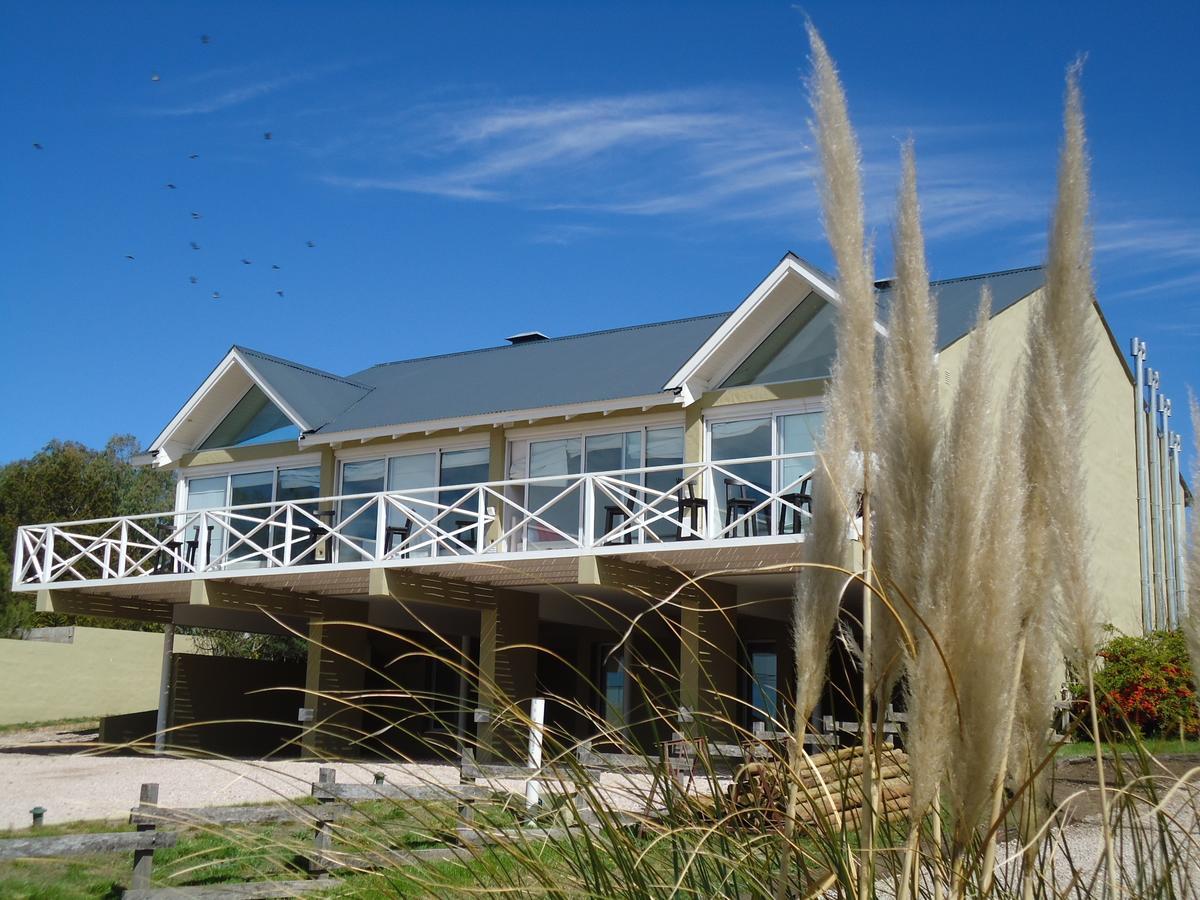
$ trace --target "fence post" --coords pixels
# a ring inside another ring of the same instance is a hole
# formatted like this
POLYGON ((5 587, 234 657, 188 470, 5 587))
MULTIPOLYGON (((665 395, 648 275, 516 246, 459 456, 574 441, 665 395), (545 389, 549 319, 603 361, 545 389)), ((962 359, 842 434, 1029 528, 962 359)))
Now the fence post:
MULTIPOLYGON (((465 774, 468 769, 474 772, 476 764, 475 754, 472 748, 462 745, 461 750, 459 780, 460 785, 473 785, 477 782, 475 776, 465 774)), ((474 804, 463 796, 459 801, 458 812, 459 821, 465 825, 470 825, 474 820, 474 804)))
MULTIPOLYGON (((315 827, 314 842, 314 856, 309 862, 309 871, 313 874, 319 874, 325 871, 327 859, 327 854, 331 847, 331 830, 329 821, 319 814, 315 827)), ((320 767, 318 775, 318 784, 327 788, 332 787, 336 781, 336 771, 332 768, 320 767)), ((332 798, 322 795, 318 797, 318 804, 330 803, 332 798)))
MULTIPOLYGON (((151 888, 154 850, 153 848, 134 850, 132 878, 131 886, 134 890, 151 888)), ((139 807, 150 805, 157 806, 159 786, 157 783, 143 783, 140 788, 139 807)), ((136 827, 137 832, 156 832, 156 823, 139 823, 136 827)))
MULTIPOLYGON (((528 749, 528 768, 536 772, 541 768, 542 760, 542 748, 544 733, 544 716, 545 702, 544 698, 532 698, 530 712, 531 724, 528 749)), ((541 789, 540 779, 531 776, 526 785, 526 801, 527 809, 531 811, 539 804, 541 789)))

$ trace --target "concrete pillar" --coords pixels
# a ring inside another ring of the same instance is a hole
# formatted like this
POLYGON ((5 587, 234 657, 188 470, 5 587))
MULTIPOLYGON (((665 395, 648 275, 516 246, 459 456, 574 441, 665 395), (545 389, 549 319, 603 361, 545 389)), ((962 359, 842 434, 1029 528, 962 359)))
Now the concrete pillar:
POLYGON ((167 623, 164 627, 162 656, 160 676, 159 699, 156 722, 155 743, 155 753, 159 755, 165 753, 171 690, 171 677, 175 628, 174 623, 167 623))
POLYGON ((305 691, 305 708, 313 711, 312 721, 304 724, 311 727, 302 740, 303 756, 311 758, 325 758, 358 755, 360 751, 352 745, 354 739, 361 736, 363 717, 357 706, 364 686, 365 666, 370 664, 370 652, 367 629, 354 624, 336 624, 313 618, 309 626, 309 647, 305 691))
POLYGON ((721 696, 737 697, 739 656, 736 626, 736 588, 706 581, 699 590, 688 590, 681 595, 680 680, 680 706, 690 710, 694 718, 694 730, 699 733, 723 732, 730 730, 720 724, 736 719, 735 706, 721 696))
POLYGON ((538 622, 538 599, 535 595, 512 591, 497 592, 496 603, 480 611, 479 706, 489 712, 489 721, 480 724, 478 757, 485 758, 499 757, 521 760, 527 741, 528 702, 536 693, 538 622))

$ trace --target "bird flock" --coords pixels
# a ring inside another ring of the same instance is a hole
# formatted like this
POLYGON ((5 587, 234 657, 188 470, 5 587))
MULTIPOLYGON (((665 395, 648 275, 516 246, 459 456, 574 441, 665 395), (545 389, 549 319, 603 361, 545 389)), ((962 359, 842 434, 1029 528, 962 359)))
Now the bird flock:
MULTIPOLYGON (((189 214, 193 223, 202 220, 204 214, 193 209, 189 214)), ((153 70, 149 78, 152 83, 161 83, 162 77, 159 71, 153 70)), ((189 244, 191 251, 201 251, 202 247, 197 240, 190 240, 189 244)), ((190 274, 187 282, 192 285, 200 285, 199 275, 190 274)), ((35 140, 31 145, 35 151, 45 151, 45 145, 35 140)), ((204 34, 199 37, 202 44, 209 45, 212 41, 212 36, 204 34)), ((262 133, 262 140, 272 142, 273 132, 268 130, 262 133)), ((179 187, 173 180, 164 184, 165 189, 174 191, 179 187)), ((201 158, 200 154, 194 152, 187 155, 188 161, 196 161, 201 158)), ((253 260, 243 256, 240 261, 245 266, 253 266, 253 260)), ((316 248, 316 242, 310 239, 304 242, 307 249, 316 248)), ((222 298, 219 290, 212 290, 211 296, 214 301, 222 298)), ((277 297, 283 298, 286 294, 282 288, 276 288, 274 292, 277 297)), ((126 261, 135 262, 136 256, 128 253, 123 255, 126 261)), ((274 262, 270 269, 275 272, 282 271, 282 267, 274 262)))

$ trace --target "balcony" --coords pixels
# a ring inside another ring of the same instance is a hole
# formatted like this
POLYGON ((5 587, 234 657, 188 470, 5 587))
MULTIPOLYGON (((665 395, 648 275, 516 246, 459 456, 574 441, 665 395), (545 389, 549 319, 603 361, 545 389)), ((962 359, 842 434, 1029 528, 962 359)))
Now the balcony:
POLYGON ((259 574, 299 575, 383 567, 437 568, 599 555, 685 554, 692 559, 718 559, 728 549, 792 544, 804 538, 810 528, 813 454, 807 453, 502 481, 433 488, 25 526, 18 528, 13 590, 103 586, 259 574))

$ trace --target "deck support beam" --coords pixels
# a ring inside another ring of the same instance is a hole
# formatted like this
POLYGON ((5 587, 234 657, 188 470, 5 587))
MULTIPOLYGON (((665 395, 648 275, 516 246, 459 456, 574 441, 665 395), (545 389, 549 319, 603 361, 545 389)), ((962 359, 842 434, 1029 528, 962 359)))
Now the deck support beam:
POLYGON ((126 619, 166 624, 172 622, 172 612, 174 604, 160 601, 151 601, 95 594, 65 589, 44 589, 38 591, 36 597, 36 611, 68 615, 126 619))
POLYGON ((191 582, 189 601, 191 605, 260 612, 273 617, 338 618, 366 621, 366 605, 358 601, 308 596, 292 591, 264 588, 233 583, 222 579, 197 579, 191 582))

